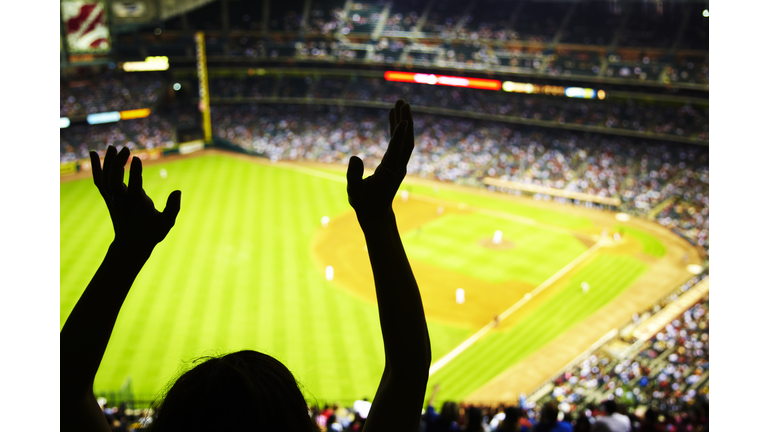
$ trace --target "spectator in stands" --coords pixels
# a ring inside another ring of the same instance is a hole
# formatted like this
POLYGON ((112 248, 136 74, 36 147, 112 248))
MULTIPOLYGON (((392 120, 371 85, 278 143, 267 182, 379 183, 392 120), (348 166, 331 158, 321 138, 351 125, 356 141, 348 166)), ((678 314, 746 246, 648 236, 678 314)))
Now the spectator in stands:
POLYGON ((482 409, 474 406, 470 406, 466 411, 467 415, 467 421, 465 426, 460 430, 467 432, 489 432, 490 430, 489 426, 484 423, 484 418, 482 409))
POLYGON ((665 429, 663 424, 659 422, 659 413, 650 406, 644 413, 639 432, 657 432, 664 431, 665 429))
MULTIPOLYGON (((373 271, 386 357, 385 370, 367 421, 374 429, 416 431, 431 359, 429 338, 419 291, 399 237, 392 202, 406 173, 406 167, 414 146, 414 125, 409 105, 400 100, 389 113, 390 142, 380 164, 372 176, 363 179, 363 161, 356 157, 350 158, 347 174, 347 196, 365 236, 373 271)), ((181 208, 181 191, 171 192, 163 212, 157 211, 142 187, 142 163, 138 157, 132 160, 128 185, 123 184, 124 168, 131 153, 125 146, 119 153, 111 145, 107 150, 103 166, 95 152, 90 153, 94 182, 108 208, 116 234, 103 262, 68 318, 61 332, 61 413, 71 417, 64 425, 78 425, 71 430, 111 430, 92 392, 93 381, 121 307, 134 280, 154 249, 168 235, 181 208)), ((255 351, 245 350, 218 357, 203 357, 193 369, 182 374, 170 388, 158 406, 153 431, 182 430, 319 430, 307 411, 307 404, 291 372, 276 359, 255 351)))
POLYGON ((592 432, 630 432, 631 428, 631 424, 629 418, 626 416, 617 412, 617 403, 613 400, 606 400, 601 405, 605 415, 597 418, 592 428, 592 432))
POLYGON ((458 424, 459 414, 459 407, 455 402, 449 401, 443 402, 442 408, 440 414, 437 414, 434 405, 434 401, 439 390, 439 385, 435 384, 432 395, 430 398, 426 412, 422 420, 424 432, 458 432, 460 429, 458 424))
POLYGON ((554 401, 545 403, 541 410, 540 419, 538 423, 533 428, 533 432, 572 432, 572 427, 570 423, 559 421, 558 420, 559 411, 556 403, 554 401))
POLYGON ((573 432, 590 432, 592 426, 589 417, 582 411, 577 418, 573 427, 573 432))
POLYGON ((504 412, 505 416, 499 427, 496 431, 503 432, 526 432, 530 429, 526 426, 521 424, 520 420, 522 415, 522 410, 517 407, 508 407, 504 412))

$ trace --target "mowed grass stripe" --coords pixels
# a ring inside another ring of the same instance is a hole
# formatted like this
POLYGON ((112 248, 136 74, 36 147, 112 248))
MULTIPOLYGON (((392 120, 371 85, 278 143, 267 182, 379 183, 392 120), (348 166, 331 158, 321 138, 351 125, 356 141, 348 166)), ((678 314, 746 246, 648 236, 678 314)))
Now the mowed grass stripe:
POLYGON ((469 214, 449 214, 433 220, 423 225, 420 230, 412 231, 404 235, 404 245, 410 258, 464 274, 480 280, 495 283, 518 280, 535 285, 539 285, 586 250, 586 246, 573 236, 557 233, 480 213, 469 214), (502 231, 504 240, 512 243, 512 247, 505 250, 493 250, 480 244, 481 240, 489 241, 496 230, 502 231))
MULTIPOLYGON (((587 303, 574 298, 577 293, 581 295, 580 289, 576 290, 573 284, 569 284, 564 290, 517 326, 502 333, 491 335, 484 344, 478 347, 479 352, 475 353, 474 358, 486 358, 491 356, 501 364, 511 365, 528 355, 553 337, 566 329, 577 322, 573 320, 572 315, 579 311, 579 306, 583 306, 587 303), (499 340, 508 340, 508 345, 515 348, 510 350, 503 350, 494 356, 490 351, 497 345, 499 340), (498 339, 495 344, 493 339, 498 339)), ((607 286, 612 283, 616 286, 620 286, 620 281, 613 281, 611 276, 604 273, 611 266, 618 264, 609 259, 597 264, 593 269, 580 275, 580 280, 589 280, 598 287, 607 286)), ((460 390, 471 378, 472 361, 467 360, 464 364, 457 364, 456 377, 465 377, 463 381, 457 382, 455 387, 460 390)), ((593 290, 593 295, 590 301, 594 304, 601 304, 602 297, 594 297, 597 290, 593 290)), ((600 291, 609 295, 614 294, 611 290, 605 289, 600 291)), ((490 373, 485 376, 485 381, 492 378, 490 373)))
POLYGON ((666 249, 663 243, 653 235, 638 229, 624 225, 616 225, 614 228, 618 230, 622 230, 630 236, 635 238, 641 242, 643 248, 643 252, 648 255, 659 258, 663 257, 666 253, 666 249))
POLYGON ((72 192, 73 199, 69 202, 62 202, 60 208, 60 219, 62 223, 60 231, 60 284, 66 286, 74 286, 78 288, 61 294, 60 303, 60 328, 64 323, 65 317, 68 316, 87 284, 79 281, 88 280, 95 274, 98 266, 93 266, 86 264, 95 260, 101 260, 106 253, 114 235, 107 208, 93 183, 82 181, 72 192))
MULTIPOLYGON (((526 347, 532 341, 541 336, 541 330, 554 327, 547 322, 557 317, 565 305, 573 300, 569 289, 571 284, 567 284, 561 292, 547 303, 529 315, 528 319, 522 321, 516 326, 501 333, 494 333, 481 342, 475 345, 475 350, 472 354, 474 358, 492 358, 505 363, 511 361, 509 355, 524 356, 522 348, 504 352, 506 354, 492 353, 497 347, 493 340, 505 337, 515 339, 518 347, 526 347)), ((593 262, 584 269, 579 275, 581 280, 589 280, 594 284, 604 284, 606 279, 611 278, 605 271, 607 266, 613 264, 611 259, 602 261, 593 262)), ((473 361, 468 361, 469 357, 465 357, 465 362, 456 362, 456 376, 462 376, 469 380, 472 375, 471 371, 467 369, 472 367, 473 361)))
MULTIPOLYGON (((415 176, 409 175, 405 179, 400 189, 453 202, 463 202, 470 205, 503 212, 532 219, 545 224, 571 229, 578 229, 590 227, 594 224, 589 218, 569 213, 568 211, 559 211, 528 205, 524 203, 507 200, 504 194, 499 193, 497 197, 480 193, 473 193, 456 190, 449 187, 430 186, 414 182, 415 176)), ((337 168, 312 167, 308 169, 320 171, 337 176, 340 180, 345 181, 345 171, 337 168)))
POLYGON ((441 384, 441 399, 458 400, 499 374, 555 337, 593 313, 624 289, 646 270, 647 266, 632 258, 601 255, 591 264, 572 278, 570 282, 559 294, 511 329, 492 334, 481 340, 435 374, 430 381, 441 384), (587 295, 582 295, 579 285, 585 279, 593 286, 587 295))
MULTIPOLYGON (((510 366, 533 352, 561 332, 571 326, 570 324, 563 325, 563 321, 574 320, 574 315, 583 315, 579 309, 575 307, 562 313, 557 321, 553 322, 540 318, 545 312, 536 315, 537 320, 532 320, 530 324, 517 329, 515 334, 506 341, 504 345, 512 349, 502 349, 495 357, 496 364, 510 366)), ((467 358, 467 362, 452 375, 459 379, 451 386, 446 395, 453 393, 459 398, 467 394, 500 373, 507 368, 499 367, 495 370, 489 369, 479 369, 481 373, 473 372, 477 365, 473 365, 471 360, 467 358)), ((501 336, 494 335, 486 341, 486 346, 498 346, 501 336)), ((477 353, 473 358, 478 359, 483 358, 483 354, 477 353)), ((558 317, 555 311, 550 317, 558 317)), ((601 299, 595 299, 596 303, 601 299)))
MULTIPOLYGON (((349 400, 373 395, 384 367, 384 355, 376 307, 324 280, 323 269, 316 266, 309 247, 322 215, 334 216, 349 210, 344 184, 268 165, 252 164, 227 156, 204 156, 145 168, 145 189, 161 209, 171 190, 182 189, 182 212, 172 234, 158 248, 137 281, 123 309, 94 388, 116 390, 130 374, 137 395, 154 395, 188 360, 204 354, 248 348, 271 353, 286 363, 300 381, 305 382, 307 393, 321 400, 349 400), (160 179, 159 169, 168 169, 167 179, 160 179)), ((73 230, 71 241, 62 233, 61 293, 62 324, 104 255, 111 238, 111 223, 98 193, 82 193, 94 185, 88 180, 62 184, 61 226, 73 230), (102 232, 107 239, 89 239, 77 230, 83 227, 69 219, 81 209, 91 209, 77 219, 93 221, 87 229, 102 232), (86 270, 75 274, 64 263, 65 251, 86 270), (94 251, 93 244, 102 241, 103 248, 94 251)), ((429 322, 436 359, 469 335, 470 330, 429 322)))
MULTIPOLYGON (((533 352, 562 331, 564 331, 584 316, 584 309, 579 309, 577 305, 563 311, 562 304, 571 302, 571 296, 563 295, 567 301, 561 301, 550 312, 541 311, 532 317, 530 321, 516 330, 514 335, 508 338, 508 345, 514 349, 502 350, 496 357, 496 361, 503 365, 512 365, 533 352)), ((471 362, 466 364, 463 371, 457 371, 455 376, 467 378, 456 383, 453 389, 460 394, 468 393, 475 389, 477 382, 485 383, 496 375, 489 370, 474 379, 475 384, 470 383, 471 371, 472 367, 471 362)), ((603 298, 593 297, 592 301, 601 305, 603 298)), ((488 346, 495 345, 492 338, 487 341, 488 346)), ((607 297, 612 297, 613 293, 606 291, 607 297)), ((497 339, 503 339, 497 335, 492 335, 497 339)), ((478 354, 475 358, 482 358, 482 354, 478 354)), ((621 285, 621 280, 615 282, 621 285)))
POLYGON ((404 188, 416 193, 455 202, 462 202, 474 206, 507 213, 532 219, 540 223, 568 229, 581 229, 593 226, 592 221, 587 217, 571 214, 566 211, 554 211, 549 209, 527 205, 523 203, 508 200, 501 194, 497 197, 487 195, 483 193, 475 194, 451 189, 450 187, 440 188, 429 186, 413 183, 409 183, 406 177, 404 188))

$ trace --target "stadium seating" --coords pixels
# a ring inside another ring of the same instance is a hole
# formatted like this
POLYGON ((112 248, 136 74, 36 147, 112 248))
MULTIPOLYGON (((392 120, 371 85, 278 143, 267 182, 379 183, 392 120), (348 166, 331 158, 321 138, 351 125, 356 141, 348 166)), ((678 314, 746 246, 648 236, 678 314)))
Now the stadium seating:
POLYGON ((628 406, 642 405, 675 418, 695 405, 708 404, 709 346, 709 298, 707 293, 702 299, 666 324, 661 330, 646 341, 638 341, 636 336, 631 330, 640 327, 698 283, 705 279, 707 275, 700 275, 693 278, 667 297, 646 310, 635 315, 632 322, 616 336, 541 387, 547 393, 534 401, 538 405, 554 399, 564 412, 577 412, 595 408, 601 401, 612 398, 628 406), (628 347, 624 353, 616 353, 616 347, 628 347))
POLYGON ((152 107, 159 101, 166 90, 167 84, 160 74, 124 74, 108 73, 95 79, 74 79, 63 81, 60 86, 60 113, 61 117, 82 118, 89 114, 112 111, 118 111, 152 107))
MULTIPOLYGON (((322 76, 309 79, 316 84, 309 86, 305 78, 285 77, 278 81, 277 97, 306 97, 393 102, 392 97, 404 97, 415 106, 427 106, 497 115, 548 122, 556 122, 561 125, 573 124, 599 127, 610 133, 610 129, 620 129, 652 134, 671 135, 704 141, 708 139, 708 109, 692 105, 683 105, 676 107, 664 106, 631 100, 621 101, 577 100, 565 98, 487 92, 461 88, 435 87, 411 83, 384 82, 380 79, 328 77, 322 76), (331 92, 331 88, 342 91, 331 92)), ((236 97, 231 89, 246 86, 258 86, 265 89, 273 86, 275 77, 251 78, 247 84, 233 82, 236 78, 214 78, 211 82, 211 96, 222 100, 236 97)), ((244 90, 240 94, 247 97, 251 92, 244 90)))
MULTIPOLYGON (((413 64, 452 68, 474 68, 513 72, 520 71, 560 76, 579 76, 621 80, 708 85, 707 69, 699 66, 708 48, 708 21, 696 3, 628 4, 605 2, 547 2, 525 1, 512 4, 495 0, 436 2, 429 8, 426 0, 415 2, 394 1, 390 2, 328 0, 312 3, 307 17, 303 17, 302 2, 271 2, 265 37, 262 31, 263 11, 260 5, 246 5, 241 2, 228 2, 226 15, 229 34, 223 31, 223 10, 219 1, 214 1, 186 15, 186 29, 201 29, 208 32, 208 56, 214 59, 220 56, 269 59, 273 61, 298 60, 348 61, 378 64, 413 64), (675 59, 678 54, 699 58, 692 67, 675 59), (328 46, 318 48, 319 39, 328 46), (308 49, 296 48, 297 44, 308 49)), ((177 17, 165 24, 170 31, 160 39, 151 34, 138 38, 146 50, 167 55, 192 58, 194 53, 179 47, 180 38, 190 38, 192 30, 185 30, 181 19, 177 17)), ((135 47, 128 43, 125 49, 136 55, 135 47)))

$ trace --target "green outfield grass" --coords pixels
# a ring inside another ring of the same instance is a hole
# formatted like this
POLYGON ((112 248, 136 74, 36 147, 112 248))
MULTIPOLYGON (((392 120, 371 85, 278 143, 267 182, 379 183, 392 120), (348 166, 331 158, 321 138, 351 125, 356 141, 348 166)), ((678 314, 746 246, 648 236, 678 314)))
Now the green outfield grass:
POLYGON ((409 232, 403 236, 403 242, 410 258, 462 273, 472 277, 494 283, 515 280, 520 280, 535 285, 539 285, 585 251, 587 247, 573 236, 519 223, 501 218, 478 213, 470 214, 449 214, 424 225, 421 230, 409 232), (480 240, 492 238, 495 230, 502 230, 504 239, 512 242, 514 247, 504 250, 491 250, 479 244, 480 240))
MULTIPOLYGON (((174 229, 156 250, 135 283, 123 307, 95 382, 95 391, 119 389, 128 376, 138 397, 151 398, 189 361, 202 355, 245 349, 263 350, 286 363, 305 387, 310 397, 344 400, 373 396, 385 364, 376 306, 326 282, 323 270, 314 264, 309 246, 323 216, 349 211, 344 184, 272 166, 263 166, 224 156, 208 156, 146 167, 144 187, 160 209, 173 189, 182 189, 182 209, 174 229), (167 179, 160 178, 160 168, 167 170, 167 179)), ((62 325, 102 259, 113 236, 109 215, 90 179, 61 183, 60 325, 62 325)), ((465 339, 473 330, 429 321, 434 356, 440 356, 465 339)))
MULTIPOLYGON (((136 281, 124 305, 95 382, 95 391, 118 389, 129 376, 138 398, 153 398, 191 360, 203 355, 247 349, 264 351, 284 362, 303 384, 310 399, 346 401, 373 396, 383 371, 384 355, 376 306, 328 282, 311 256, 310 245, 324 215, 333 217, 349 210, 342 172, 318 176, 277 166, 261 165, 221 155, 206 156, 145 167, 144 187, 160 209, 171 190, 182 189, 182 207, 176 226, 155 252, 136 281), (161 178, 160 169, 167 169, 167 178, 161 178)), ((445 265, 479 278, 496 281, 513 277, 539 284, 587 248, 574 238, 482 214, 444 216, 422 227, 421 233, 402 232, 410 258, 445 265), (490 259, 476 243, 479 239, 491 237, 496 228, 517 246, 490 259), (544 263, 529 262, 521 251, 532 254, 530 258, 544 263), (440 237, 451 237, 446 245, 440 237)), ((487 336, 438 372, 442 397, 460 398, 592 313, 632 282, 645 269, 638 261, 623 257, 600 257, 582 270, 592 286, 587 297, 579 297, 581 289, 569 289, 508 331, 487 336)), ((61 183, 60 325, 62 326, 102 259, 113 236, 107 210, 90 179, 61 183)), ((569 228, 591 226, 589 219, 541 209, 500 199, 408 184, 410 191, 525 217, 556 226, 569 228)), ((434 360, 437 360, 478 329, 428 321, 434 360)))
POLYGON ((624 225, 616 225, 615 230, 622 230, 625 234, 635 238, 635 239, 639 240, 643 248, 643 252, 651 256, 659 258, 663 257, 666 253, 666 248, 656 237, 644 231, 624 225))
POLYGON ((510 328, 499 332, 493 332, 481 339, 432 376, 428 388, 437 383, 441 384, 438 400, 460 400, 516 363, 520 361, 571 327, 594 313, 609 302, 647 270, 648 266, 633 258, 620 256, 598 255, 594 261, 571 277, 566 287, 558 294, 510 328), (580 284, 585 281, 591 285, 588 293, 583 293, 580 284))

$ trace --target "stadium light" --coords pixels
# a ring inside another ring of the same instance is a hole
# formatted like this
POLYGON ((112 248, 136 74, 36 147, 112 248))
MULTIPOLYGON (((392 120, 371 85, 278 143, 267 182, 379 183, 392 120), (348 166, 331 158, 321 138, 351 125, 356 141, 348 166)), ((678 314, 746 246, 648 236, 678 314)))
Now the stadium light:
POLYGON ((123 63, 123 68, 125 72, 142 71, 159 71, 168 70, 169 66, 169 61, 167 56, 151 56, 145 58, 145 61, 141 62, 127 62, 123 63))
POLYGON ((500 90, 502 86, 500 81, 496 80, 476 78, 450 76, 431 74, 392 71, 386 71, 384 76, 385 80, 399 82, 409 82, 432 85, 438 85, 493 90, 500 90))
POLYGON ((709 17, 709 13, 708 9, 706 9, 704 10, 702 15, 705 17, 709 17))
POLYGON ((120 111, 120 120, 124 120, 148 117, 152 111, 148 108, 142 108, 144 109, 139 109, 123 111, 120 111))
POLYGON ((116 122, 120 120, 121 118, 120 112, 115 111, 113 112, 109 112, 92 114, 88 115, 86 119, 87 123, 92 125, 97 124, 101 124, 105 123, 116 122))
POLYGON ((532 94, 540 94, 556 96, 564 96, 565 92, 565 86, 542 85, 529 83, 521 83, 509 81, 505 81, 502 86, 502 90, 509 92, 532 94))
POLYGON ((570 87, 566 87, 565 90, 565 96, 569 97, 574 98, 595 99, 596 97, 602 100, 605 98, 605 92, 602 90, 596 91, 590 88, 570 87))
POLYGON ((61 117, 60 120, 60 128, 66 128, 70 126, 70 119, 66 117, 61 117))
POLYGON ((174 84, 173 85, 173 90, 177 91, 180 90, 181 86, 180 83, 176 83, 174 84))

